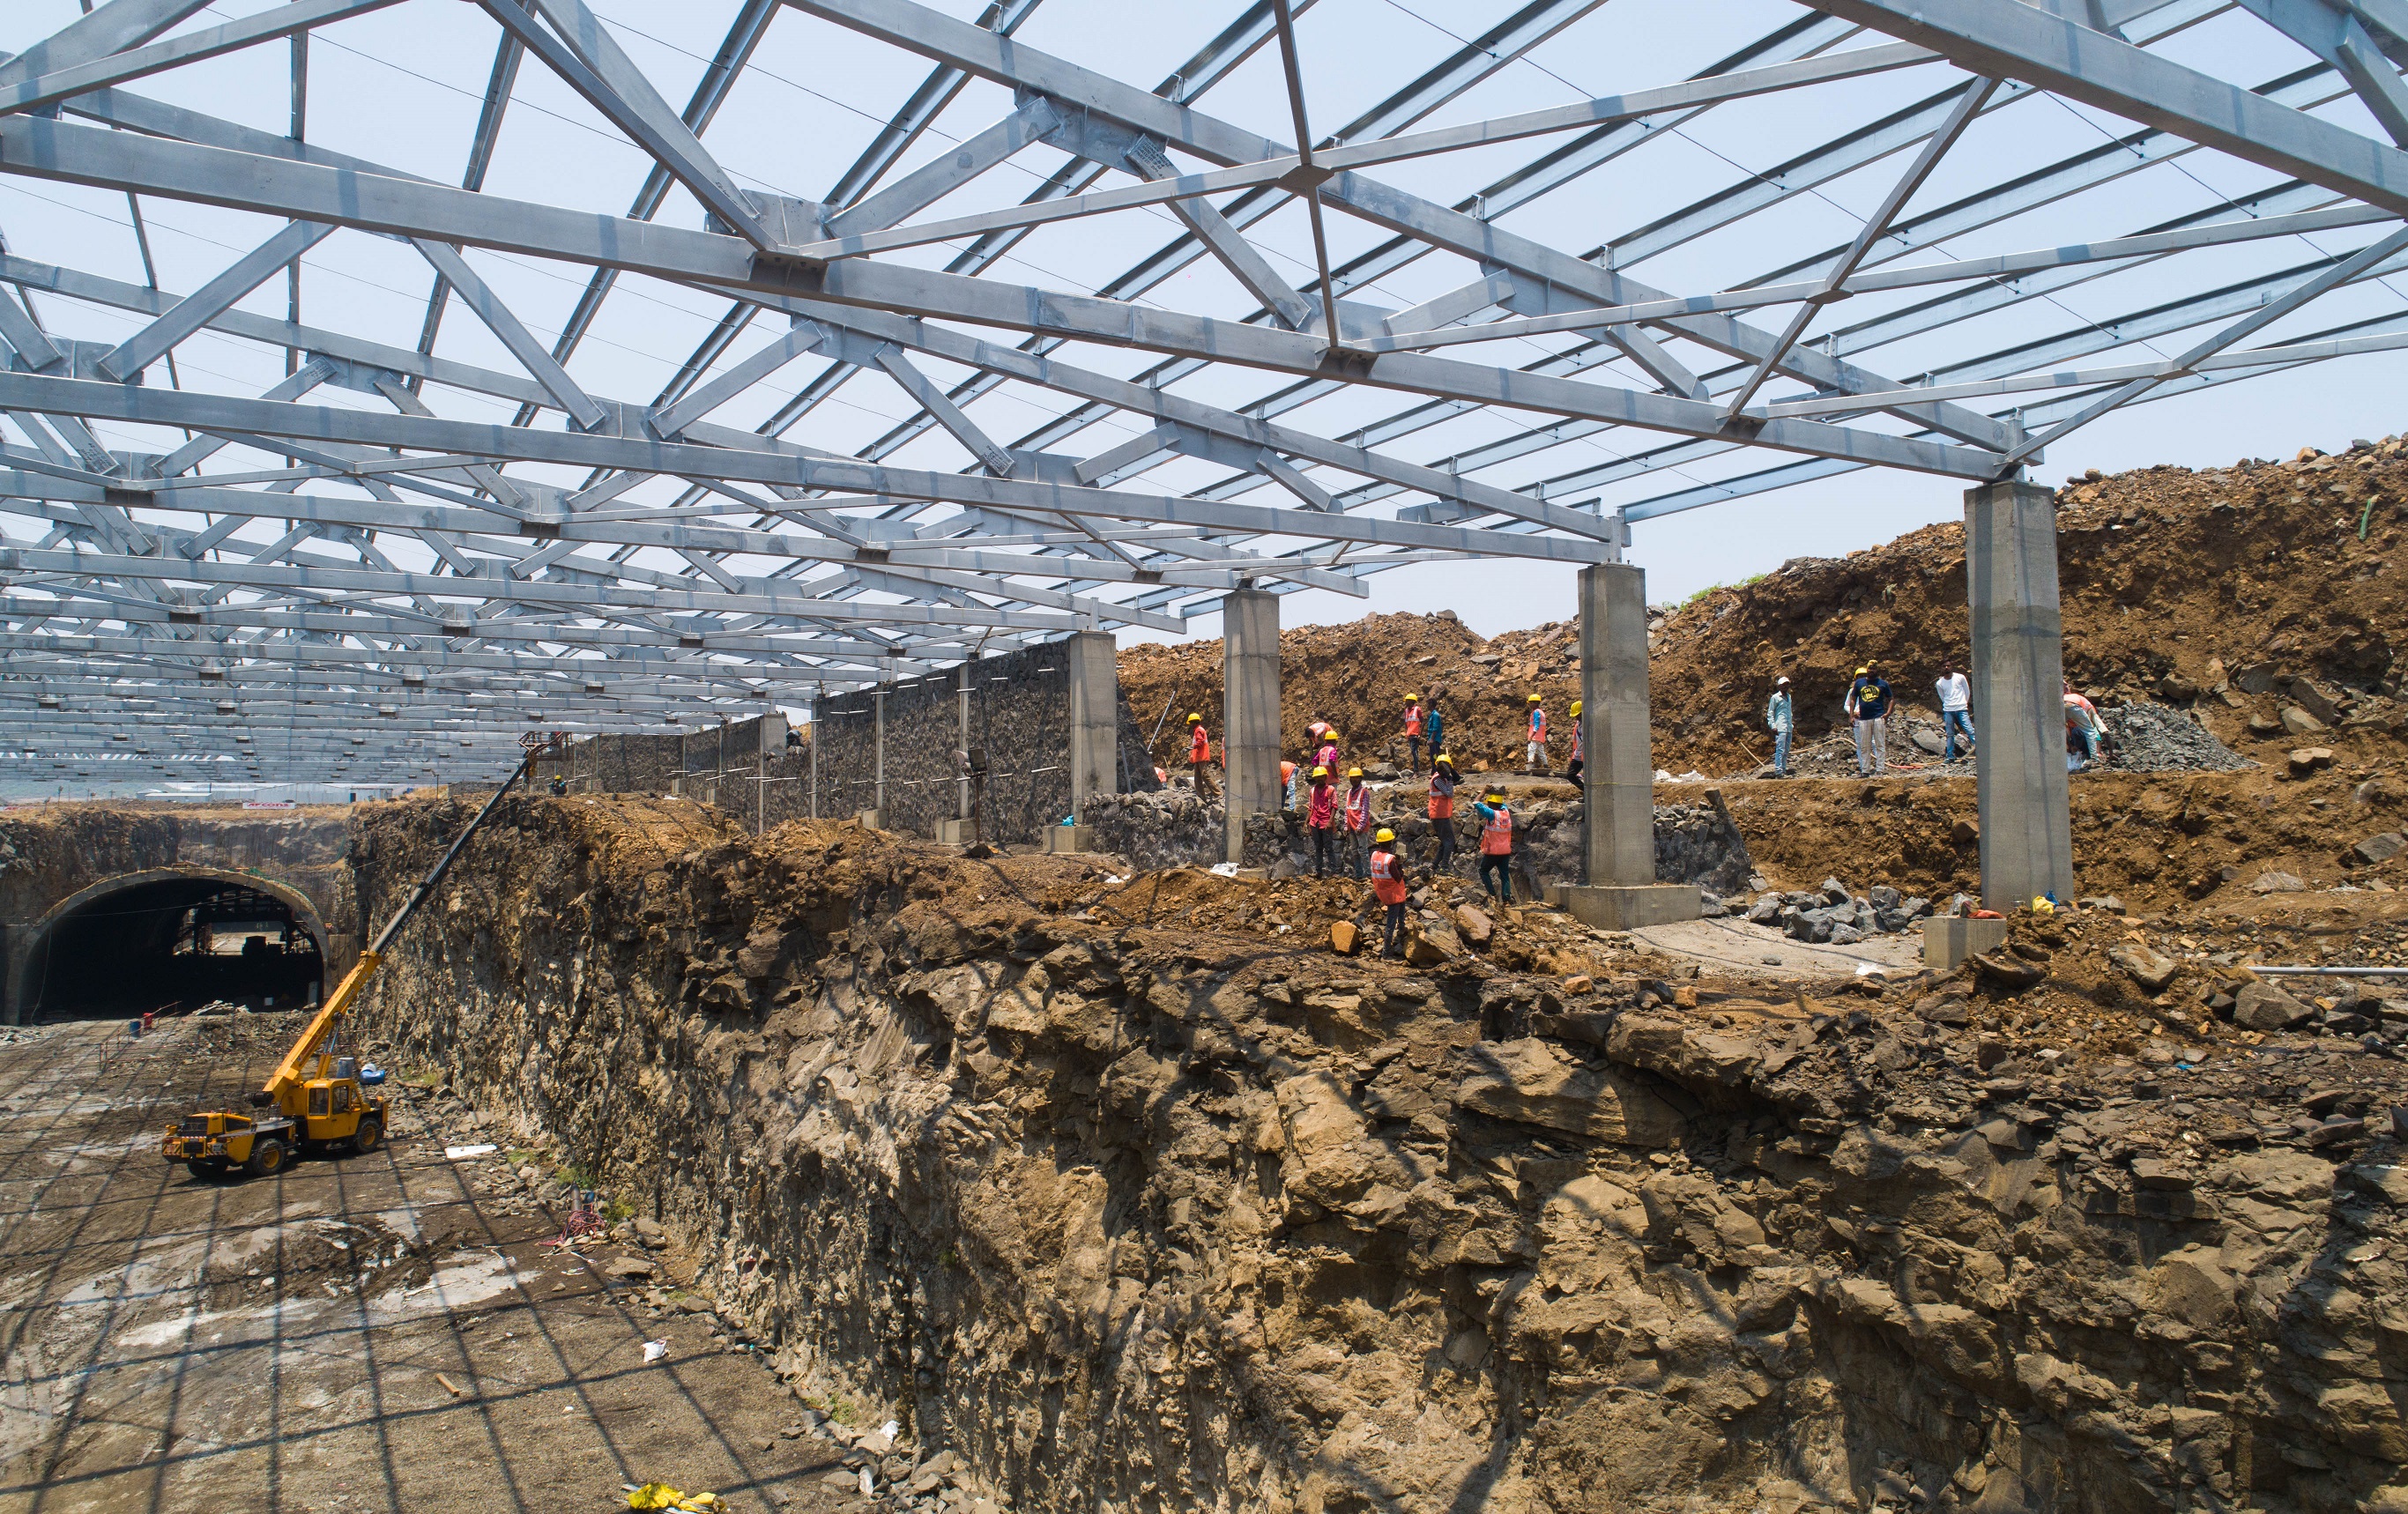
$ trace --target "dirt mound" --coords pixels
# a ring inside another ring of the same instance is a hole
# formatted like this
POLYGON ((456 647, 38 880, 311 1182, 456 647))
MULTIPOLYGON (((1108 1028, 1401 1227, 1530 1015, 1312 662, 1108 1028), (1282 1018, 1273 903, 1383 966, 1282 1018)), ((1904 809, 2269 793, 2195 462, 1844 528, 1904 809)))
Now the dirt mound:
MULTIPOLYGON (((2402 607, 2393 566, 2408 508, 2408 454, 2398 437, 2330 457, 2308 450, 2293 460, 2201 471, 2165 466, 2079 481, 2059 492, 2059 567, 2068 677, 2103 706, 2151 700, 2193 710, 2218 740, 2261 762, 2323 728, 2380 733, 2386 753, 2401 728, 2394 640, 2402 607)), ((1839 559, 1797 559, 1759 579, 1702 593, 1656 623, 1651 675, 1657 765, 1724 773, 1751 769, 1769 753, 1760 713, 1774 676, 1792 677, 1801 741, 1842 729, 1842 699, 1855 666, 1876 664, 1913 713, 1937 709, 1932 686, 1944 660, 1964 661, 1969 649, 1962 524, 1949 521, 1839 559)))
POLYGON ((2106 715, 2113 744, 2113 766, 2128 771, 2239 771, 2254 764, 2221 744, 2189 715, 2159 705, 2143 703, 2120 707, 2106 715))
MULTIPOLYGON (((1282 633, 1282 750, 1292 754, 1304 750, 1309 723, 1326 720, 1337 728, 1349 761, 1406 761, 1402 724, 1407 693, 1437 704, 1444 715, 1447 743, 1465 772, 1521 764, 1526 694, 1538 692, 1559 726, 1568 721, 1569 701, 1578 693, 1577 633, 1571 622, 1554 622, 1484 640, 1446 611, 1432 615, 1376 614, 1345 624, 1300 626, 1282 633)), ((1122 689, 1158 764, 1179 772, 1186 762, 1185 713, 1203 712, 1219 750, 1224 645, 1217 639, 1177 645, 1143 645, 1123 650, 1118 660, 1122 689)), ((1569 728, 1553 753, 1557 767, 1570 758, 1569 728)))

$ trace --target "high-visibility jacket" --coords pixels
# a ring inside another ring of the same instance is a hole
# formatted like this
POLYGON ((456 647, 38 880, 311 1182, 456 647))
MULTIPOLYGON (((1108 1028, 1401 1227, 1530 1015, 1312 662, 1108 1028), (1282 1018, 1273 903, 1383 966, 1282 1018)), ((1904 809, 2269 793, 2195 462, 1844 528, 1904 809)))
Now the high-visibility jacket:
POLYGON ((1370 827, 1371 818, 1370 794, 1367 785, 1359 782, 1351 783, 1345 798, 1345 816, 1347 827, 1352 831, 1364 831, 1370 827))
POLYGON ((1427 814, 1432 821, 1452 820, 1454 813, 1455 781, 1440 768, 1432 772, 1428 787, 1427 814))
POLYGON ((1325 743, 1316 753, 1315 765, 1331 769, 1334 777, 1339 764, 1339 750, 1332 744, 1325 743))
POLYGON ((1315 783, 1310 793, 1307 813, 1309 826, 1315 829, 1328 829, 1334 825, 1337 808, 1337 796, 1327 782, 1315 783))
POLYGON ((1408 736, 1420 735, 1423 729, 1423 712, 1418 705, 1407 706, 1404 720, 1404 732, 1408 736))
POLYGON ((1574 726, 1574 738, 1570 755, 1573 761, 1582 761, 1584 757, 1584 716, 1575 718, 1574 726))
POLYGON ((1407 886, 1402 877, 1399 861, 1393 850, 1383 846, 1375 848, 1369 855, 1369 869, 1375 894, 1384 905, 1401 905, 1407 898, 1407 886))
POLYGON ((1482 803, 1475 807, 1482 819, 1481 850, 1484 855, 1510 855, 1512 849, 1512 818, 1509 807, 1502 806, 1491 807, 1482 803))
POLYGON ((1532 708, 1529 714, 1528 728, 1528 742, 1542 744, 1547 740, 1547 722, 1543 708, 1532 708))
POLYGON ((1199 722, 1191 728, 1190 763, 1195 764, 1208 763, 1211 759, 1211 745, 1206 728, 1199 722))

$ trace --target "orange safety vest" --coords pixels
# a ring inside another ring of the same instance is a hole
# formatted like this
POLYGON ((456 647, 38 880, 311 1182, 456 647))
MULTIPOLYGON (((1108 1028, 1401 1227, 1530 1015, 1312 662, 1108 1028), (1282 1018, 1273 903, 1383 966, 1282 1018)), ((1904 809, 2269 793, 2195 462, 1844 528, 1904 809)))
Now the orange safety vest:
POLYGON ((1510 809, 1499 805, 1484 822, 1481 839, 1482 852, 1486 855, 1511 855, 1512 825, 1510 809))
POLYGON ((1419 736, 1423 729, 1423 714, 1419 705, 1408 707, 1404 721, 1404 733, 1409 736, 1419 736))
POLYGON ((1441 793, 1433 786, 1427 794, 1427 817, 1432 820, 1452 820, 1454 813, 1454 795, 1451 791, 1441 793))
POLYGON ((1191 728, 1190 762, 1197 764, 1211 761, 1211 751, 1208 733, 1203 725, 1199 723, 1191 728))
POLYGON ((1396 854, 1391 850, 1375 849, 1369 855, 1369 868, 1375 894, 1384 905, 1398 905, 1405 902, 1408 893, 1396 854))

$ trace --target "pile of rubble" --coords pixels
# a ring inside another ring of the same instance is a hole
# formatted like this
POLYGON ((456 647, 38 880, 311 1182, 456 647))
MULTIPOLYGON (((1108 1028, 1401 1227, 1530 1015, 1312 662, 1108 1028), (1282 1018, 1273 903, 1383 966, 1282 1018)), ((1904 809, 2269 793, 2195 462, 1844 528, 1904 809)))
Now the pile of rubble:
POLYGON ((1150 871, 1183 865, 1210 865, 1223 860, 1226 853, 1226 810, 1218 796, 1198 797, 1191 788, 1176 786, 1149 793, 1092 794, 1081 805, 1079 822, 1093 829, 1095 850, 1126 859, 1137 869, 1150 871))
POLYGON ((1917 922, 1931 913, 1930 901, 1921 896, 1903 896, 1899 890, 1885 885, 1875 885, 1859 897, 1835 878, 1828 878, 1812 892, 1766 892, 1758 895, 1744 916, 1752 923, 1780 926, 1788 936, 1804 942, 1841 945, 1856 943, 1874 935, 1898 934, 1916 928, 1917 922))
POLYGON ((2191 716, 2174 708, 2151 703, 2131 703, 2103 711, 2112 743, 2112 766, 2131 771, 2235 771, 2258 765, 2229 750, 2191 716))

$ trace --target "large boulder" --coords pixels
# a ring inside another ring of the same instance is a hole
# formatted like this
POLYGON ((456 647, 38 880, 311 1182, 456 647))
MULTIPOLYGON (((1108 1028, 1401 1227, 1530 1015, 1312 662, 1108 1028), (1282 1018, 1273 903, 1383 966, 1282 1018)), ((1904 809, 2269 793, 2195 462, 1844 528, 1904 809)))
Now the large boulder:
POLYGON ((2234 1021, 2246 1028, 2262 1032, 2279 1032, 2306 1021, 2314 1014, 2314 1009, 2271 984, 2255 981, 2243 985, 2236 996, 2234 1021))
POLYGON ((1679 1137, 1684 1121, 1672 1106, 1639 1081, 1612 1068, 1580 1064, 1550 1043, 1536 1037, 1500 1043, 1481 1043, 1470 1051, 1468 1068, 1454 1090, 1453 1102, 1459 1107, 1502 1120, 1553 1128, 1626 1146, 1668 1147, 1679 1137))

